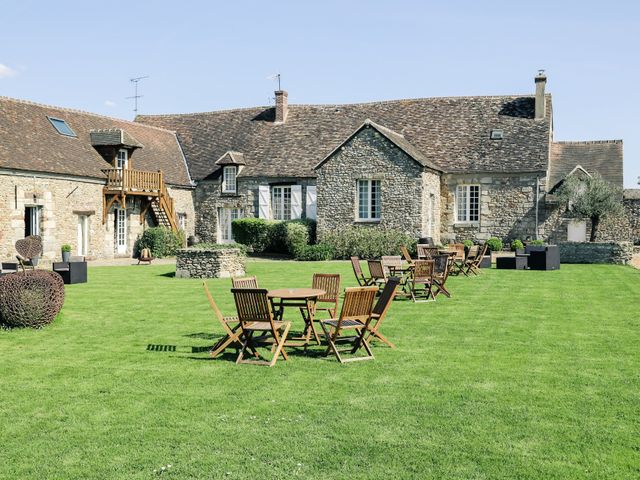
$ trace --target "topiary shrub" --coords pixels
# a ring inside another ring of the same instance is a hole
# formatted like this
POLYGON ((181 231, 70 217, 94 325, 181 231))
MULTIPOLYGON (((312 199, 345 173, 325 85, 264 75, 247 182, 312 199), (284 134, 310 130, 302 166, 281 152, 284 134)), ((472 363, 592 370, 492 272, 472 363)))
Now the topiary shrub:
POLYGON ((535 246, 542 246, 546 245, 546 242, 543 240, 533 240, 528 242, 528 245, 535 246))
POLYGON ((503 241, 495 237, 491 237, 493 238, 489 238, 486 242, 488 246, 491 251, 496 252, 501 251, 503 248, 503 241))
POLYGON ((524 245, 522 241, 518 239, 516 239, 512 241, 510 246, 512 251, 515 251, 524 249, 524 245))
POLYGON ((180 231, 178 233, 174 232, 170 229, 163 227, 153 227, 144 231, 141 237, 137 240, 136 245, 137 252, 145 248, 150 249, 152 256, 158 258, 166 257, 175 255, 176 251, 184 246, 184 232, 180 231))
POLYGON ((304 245, 297 248, 294 253, 295 259, 301 261, 326 261, 334 258, 335 252, 333 248, 329 245, 324 243, 313 245, 304 245))
POLYGON ((468 239, 463 241, 463 244, 467 249, 474 245, 474 242, 471 240, 468 239))
POLYGON ((65 293, 63 280, 61 276, 55 272, 43 270, 33 270, 24 272, 13 273, 0 277, 0 323, 9 327, 24 327, 39 328, 52 322, 63 306, 65 293))
POLYGON ((411 251, 415 252, 416 244, 416 238, 395 230, 381 230, 362 227, 352 227, 339 232, 326 235, 322 242, 332 247, 335 253, 335 258, 346 259, 354 255, 363 258, 379 258, 384 255, 398 255, 400 252, 400 246, 404 245, 411 251))

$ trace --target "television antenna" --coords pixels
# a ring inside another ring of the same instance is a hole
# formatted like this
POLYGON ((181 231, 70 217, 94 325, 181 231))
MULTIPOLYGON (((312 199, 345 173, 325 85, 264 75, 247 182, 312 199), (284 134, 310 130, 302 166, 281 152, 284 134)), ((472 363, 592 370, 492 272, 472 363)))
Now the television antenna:
POLYGON ((142 76, 138 77, 130 78, 130 83, 131 81, 134 85, 134 96, 126 97, 124 98, 129 99, 134 99, 134 107, 133 112, 134 110, 135 115, 137 115, 138 109, 138 99, 143 97, 143 95, 139 95, 138 92, 138 83, 142 80, 150 77, 148 76, 142 76))
POLYGON ((266 78, 269 80, 277 80, 278 84, 278 90, 281 90, 281 75, 280 73, 276 73, 272 75, 270 75, 266 78))

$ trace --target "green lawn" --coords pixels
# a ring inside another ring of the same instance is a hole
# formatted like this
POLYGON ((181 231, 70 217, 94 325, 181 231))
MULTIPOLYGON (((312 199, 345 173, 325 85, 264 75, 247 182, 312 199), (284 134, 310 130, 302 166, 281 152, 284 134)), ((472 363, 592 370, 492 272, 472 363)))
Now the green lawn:
MULTIPOLYGON (((173 279, 171 266, 105 267, 90 269, 89 284, 68 286, 65 307, 54 323, 42 330, 0 331, 0 479, 154 479, 154 470, 168 464, 173 466, 161 477, 181 479, 364 478, 531 479, 640 478, 640 272, 629 267, 563 265, 561 271, 549 272, 492 270, 477 278, 451 278, 452 298, 426 304, 395 301, 382 331, 399 346, 394 350, 381 346, 374 349, 376 360, 342 365, 334 359, 293 353, 289 362, 279 361, 274 368, 235 365, 233 355, 210 361, 206 350, 222 331, 214 322, 199 280, 173 279)), ((313 263, 260 261, 248 263, 248 273, 257 275, 263 287, 308 286, 313 271, 341 272, 346 286, 355 283, 348 262, 313 263)), ((233 311, 229 279, 208 281, 225 314, 233 311)))

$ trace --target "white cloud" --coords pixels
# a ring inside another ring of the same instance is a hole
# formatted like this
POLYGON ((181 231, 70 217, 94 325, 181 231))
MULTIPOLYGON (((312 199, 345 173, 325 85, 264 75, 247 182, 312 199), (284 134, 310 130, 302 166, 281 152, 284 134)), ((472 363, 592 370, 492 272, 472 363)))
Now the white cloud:
POLYGON ((0 79, 5 78, 13 77, 13 76, 17 75, 17 71, 5 65, 0 63, 0 79))
POLYGON ((114 102, 110 100, 105 100, 104 105, 108 107, 115 107, 117 104, 114 102))

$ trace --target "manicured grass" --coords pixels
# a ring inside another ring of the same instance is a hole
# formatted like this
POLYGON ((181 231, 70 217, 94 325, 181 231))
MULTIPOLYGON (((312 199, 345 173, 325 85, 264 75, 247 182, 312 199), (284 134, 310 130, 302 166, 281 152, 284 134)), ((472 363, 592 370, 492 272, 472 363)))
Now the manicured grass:
MULTIPOLYGON (((273 368, 234 365, 234 355, 209 361, 207 351, 221 331, 215 323, 199 281, 174 279, 168 266, 90 268, 89 284, 68 286, 64 309, 54 323, 42 330, 0 331, 0 478, 125 479, 154 478, 154 470, 171 463, 172 468, 160 476, 174 479, 367 478, 529 479, 634 478, 640 477, 640 317, 640 271, 624 266, 564 266, 558 272, 489 271, 478 278, 452 278, 453 298, 426 304, 395 301, 383 330, 399 347, 394 350, 378 345, 374 361, 340 365, 334 358, 292 353, 290 362, 280 362, 273 368)), ((313 271, 342 272, 345 286, 354 284, 349 263, 249 262, 248 269, 267 288, 308 285, 313 271)), ((224 312, 233 313, 229 279, 208 281, 224 312)))

